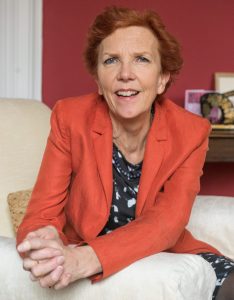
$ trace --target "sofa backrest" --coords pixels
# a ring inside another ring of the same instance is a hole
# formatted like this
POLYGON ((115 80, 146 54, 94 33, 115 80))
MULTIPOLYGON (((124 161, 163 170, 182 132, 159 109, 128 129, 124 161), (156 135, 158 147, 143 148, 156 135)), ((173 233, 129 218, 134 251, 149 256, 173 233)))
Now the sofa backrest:
POLYGON ((191 216, 187 227, 190 231, 196 238, 206 242, 218 249, 221 253, 234 260, 234 197, 230 197, 210 195, 197 196, 192 209, 191 216))
POLYGON ((38 101, 25 99, 0 99, 0 235, 10 237, 14 235, 7 203, 7 195, 12 192, 25 189, 32 188, 35 182, 44 150, 49 130, 50 109, 45 105, 38 101))

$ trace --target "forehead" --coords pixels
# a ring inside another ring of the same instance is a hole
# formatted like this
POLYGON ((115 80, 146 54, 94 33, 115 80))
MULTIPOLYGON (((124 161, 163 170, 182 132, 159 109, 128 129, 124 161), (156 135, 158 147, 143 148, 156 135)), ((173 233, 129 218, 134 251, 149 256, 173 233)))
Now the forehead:
POLYGON ((151 51, 158 49, 159 45, 158 39, 155 36, 151 30, 145 27, 137 26, 132 26, 124 28, 120 28, 116 30, 110 35, 101 42, 100 47, 101 53, 106 51, 111 52, 115 52, 120 50, 127 49, 131 48, 133 50, 140 51, 144 52, 151 51))

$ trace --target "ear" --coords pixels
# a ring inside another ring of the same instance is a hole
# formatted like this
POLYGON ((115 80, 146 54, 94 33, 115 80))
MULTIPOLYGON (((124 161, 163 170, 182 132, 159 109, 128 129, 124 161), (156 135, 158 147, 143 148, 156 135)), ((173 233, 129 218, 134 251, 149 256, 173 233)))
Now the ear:
POLYGON ((98 93, 99 95, 103 95, 102 88, 100 84, 98 79, 96 78, 95 77, 95 81, 97 85, 98 89, 98 93))
POLYGON ((160 76, 158 82, 158 88, 157 92, 158 94, 162 94, 164 92, 166 85, 170 78, 170 73, 164 73, 160 74, 160 76))

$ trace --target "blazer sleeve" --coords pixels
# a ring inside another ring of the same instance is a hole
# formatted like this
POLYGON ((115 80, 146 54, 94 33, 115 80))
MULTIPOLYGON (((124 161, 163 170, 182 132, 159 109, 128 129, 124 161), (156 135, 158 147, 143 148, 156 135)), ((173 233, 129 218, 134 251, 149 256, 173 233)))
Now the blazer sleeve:
POLYGON ((63 112, 60 108, 60 103, 58 102, 52 112, 51 119, 51 128, 40 169, 25 216, 17 232, 17 243, 20 243, 30 231, 35 230, 43 226, 52 225, 56 227, 64 243, 67 243, 66 238, 62 231, 66 221, 65 218, 64 208, 68 195, 68 189, 70 182, 71 174, 72 170, 71 165, 70 140, 69 135, 63 123, 63 112))
POLYGON ((147 256, 155 254, 168 249, 174 246, 188 223, 194 199, 200 188, 200 178, 208 146, 208 132, 206 136, 197 148, 193 150, 184 162, 178 167, 174 173, 164 184, 164 191, 157 194, 154 206, 146 211, 132 222, 115 230, 108 234, 99 237, 87 242, 95 251, 101 263, 103 269, 103 273, 96 276, 92 277, 93 281, 104 278, 118 271, 136 261, 147 256))

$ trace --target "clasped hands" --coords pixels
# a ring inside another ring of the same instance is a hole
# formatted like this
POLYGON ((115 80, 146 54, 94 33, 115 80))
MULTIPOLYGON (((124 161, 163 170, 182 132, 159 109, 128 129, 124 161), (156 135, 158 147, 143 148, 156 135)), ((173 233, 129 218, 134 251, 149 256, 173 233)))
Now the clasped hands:
POLYGON ((29 271, 31 280, 38 281, 41 287, 52 287, 55 289, 60 289, 66 287, 70 283, 83 278, 86 278, 92 275, 102 272, 102 268, 99 260, 93 249, 89 246, 76 247, 75 245, 71 245, 65 246, 60 238, 56 228, 52 226, 46 226, 35 231, 29 233, 21 244, 19 244, 17 248, 18 252, 24 254, 23 263, 23 268, 27 271, 29 271))

